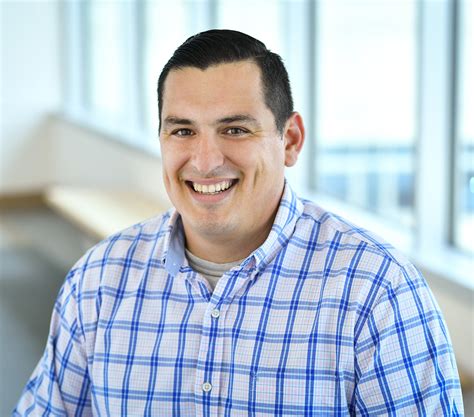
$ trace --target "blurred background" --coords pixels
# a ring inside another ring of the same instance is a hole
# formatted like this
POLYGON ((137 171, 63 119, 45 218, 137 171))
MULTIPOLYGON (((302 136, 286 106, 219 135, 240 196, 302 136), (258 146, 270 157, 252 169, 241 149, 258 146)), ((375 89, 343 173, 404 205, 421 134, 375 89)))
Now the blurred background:
POLYGON ((423 272, 444 313, 453 342, 465 396, 466 415, 474 416, 473 384, 474 366, 474 3, 470 0, 166 0, 90 0, 86 1, 30 0, 0 0, 1 80, 0 197, 0 415, 8 415, 44 348, 53 301, 68 269, 88 247, 114 231, 166 209, 169 205, 162 183, 157 131, 156 82, 161 69, 176 47, 194 33, 211 28, 238 29, 256 37, 282 56, 290 74, 296 107, 306 120, 307 138, 301 160, 286 174, 293 187, 302 195, 376 232, 405 252, 423 272))

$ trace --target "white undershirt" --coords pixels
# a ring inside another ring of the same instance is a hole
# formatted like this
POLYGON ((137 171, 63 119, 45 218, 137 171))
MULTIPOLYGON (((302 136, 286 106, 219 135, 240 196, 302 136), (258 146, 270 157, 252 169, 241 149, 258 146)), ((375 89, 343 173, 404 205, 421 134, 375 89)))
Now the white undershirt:
POLYGON ((204 276, 208 281, 213 291, 218 281, 222 276, 225 273, 234 267, 240 264, 244 260, 240 260, 228 263, 223 263, 223 264, 211 262, 200 258, 191 253, 189 250, 185 249, 185 253, 188 260, 188 262, 192 269, 204 276))

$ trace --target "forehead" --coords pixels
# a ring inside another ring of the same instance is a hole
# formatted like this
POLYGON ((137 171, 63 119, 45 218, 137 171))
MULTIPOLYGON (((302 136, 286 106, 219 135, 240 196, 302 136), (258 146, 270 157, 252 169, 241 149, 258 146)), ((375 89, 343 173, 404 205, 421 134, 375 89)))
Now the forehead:
POLYGON ((230 62, 209 67, 204 70, 192 67, 186 67, 170 71, 164 84, 163 101, 163 116, 178 111, 182 112, 187 110, 200 109, 201 112, 210 109, 225 111, 246 111, 263 106, 265 107, 263 97, 260 70, 256 63, 249 61, 230 62))

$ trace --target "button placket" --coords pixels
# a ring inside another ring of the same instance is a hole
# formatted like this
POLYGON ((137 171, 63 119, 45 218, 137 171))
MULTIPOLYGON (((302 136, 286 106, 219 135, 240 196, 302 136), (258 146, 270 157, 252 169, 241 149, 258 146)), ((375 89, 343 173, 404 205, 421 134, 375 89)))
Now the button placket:
MULTIPOLYGON (((201 395, 203 398, 211 396, 213 397, 219 395, 219 381, 221 377, 219 369, 222 361, 222 355, 223 343, 222 336, 219 336, 219 332, 224 324, 223 320, 225 311, 221 311, 219 300, 212 300, 207 306, 206 311, 202 319, 204 327, 209 328, 210 332, 205 332, 202 337, 200 347, 199 360, 202 364, 207 363, 212 355, 212 369, 205 369, 201 367, 197 369, 195 383, 196 394, 201 395)), ((196 410, 198 415, 202 411, 201 406, 197 406, 196 410)))

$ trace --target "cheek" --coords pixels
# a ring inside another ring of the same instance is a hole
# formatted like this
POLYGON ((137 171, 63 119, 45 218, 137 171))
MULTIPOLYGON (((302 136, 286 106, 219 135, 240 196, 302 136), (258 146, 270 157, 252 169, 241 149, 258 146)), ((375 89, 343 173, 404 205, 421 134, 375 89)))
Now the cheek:
POLYGON ((259 173, 263 176, 267 178, 270 183, 274 182, 278 180, 279 176, 283 175, 284 169, 284 155, 283 151, 279 148, 275 148, 275 146, 269 146, 264 152, 257 165, 259 173))
POLYGON ((276 167, 284 166, 284 148, 279 142, 275 143, 278 139, 272 136, 261 143, 241 149, 238 154, 239 158, 239 165, 244 169, 249 171, 253 170, 261 175, 265 174, 270 175, 274 172, 276 167))
POLYGON ((161 146, 162 164, 164 176, 170 183, 177 180, 179 176, 179 172, 182 167, 185 163, 185 157, 184 159, 185 151, 178 149, 174 146, 161 146))
POLYGON ((162 156, 162 165, 163 177, 165 184, 168 188, 173 176, 173 171, 172 166, 168 158, 163 158, 162 156))

